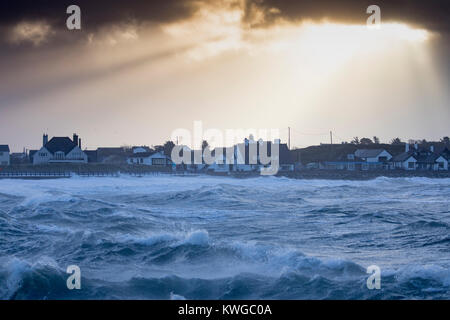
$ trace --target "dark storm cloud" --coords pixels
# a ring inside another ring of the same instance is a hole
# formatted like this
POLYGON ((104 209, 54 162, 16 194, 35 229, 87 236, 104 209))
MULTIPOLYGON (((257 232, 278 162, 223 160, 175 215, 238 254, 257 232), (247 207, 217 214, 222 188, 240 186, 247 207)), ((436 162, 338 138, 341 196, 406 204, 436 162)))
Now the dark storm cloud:
MULTIPOLYGON (((193 4, 202 1, 186 0, 164 0, 160 1, 138 0, 34 0, 3 0, 0 4, 0 26, 8 26, 24 20, 46 20, 56 26, 64 27, 67 16, 66 9, 71 4, 79 5, 82 10, 84 28, 93 29, 106 25, 125 22, 131 20, 142 22, 167 22, 188 17, 195 10, 193 4)), ((307 19, 318 20, 326 18, 338 22, 364 23, 367 18, 366 9, 370 4, 375 4, 381 7, 383 20, 391 20, 407 22, 411 24, 420 25, 432 30, 450 30, 450 0, 444 0, 339 0, 246 0, 245 8, 246 12, 244 19, 249 17, 252 6, 266 9, 266 22, 271 23, 277 16, 296 21, 307 19), (269 10, 273 8, 280 9, 279 14, 269 10)), ((225 5, 225 1, 211 0, 204 3, 216 2, 225 5)))
MULTIPOLYGON (((139 0, 34 0, 2 0, 0 4, 0 40, 6 40, 11 28, 23 21, 44 21, 49 24, 54 32, 62 31, 66 28, 65 23, 68 16, 66 10, 69 5, 74 4, 80 6, 82 14, 82 30, 86 32, 95 32, 101 28, 128 22, 138 23, 154 23, 171 22, 186 18, 194 13, 198 5, 215 3, 219 6, 229 6, 231 1, 221 0, 165 0, 161 1, 139 0)), ((246 0, 242 9, 244 10, 243 21, 250 22, 251 27, 267 27, 274 23, 280 18, 291 21, 314 20, 326 19, 335 22, 342 22, 364 24, 368 16, 366 10, 369 5, 376 4, 381 7, 382 21, 395 21, 404 22, 434 31, 443 32, 450 32, 450 0, 376 0, 320 0, 246 0), (265 11, 265 21, 251 21, 255 10, 265 11)), ((66 40, 72 41, 82 37, 72 32, 69 36, 66 32, 62 37, 53 34, 52 41, 57 43, 66 40)), ((239 5, 238 0, 234 5, 239 5)))
POLYGON ((368 16, 365 11, 369 5, 378 5, 381 9, 382 21, 393 21, 402 22, 423 27, 433 31, 450 31, 450 0, 346 0, 322 0, 318 1, 312 0, 248 0, 246 7, 246 13, 245 17, 249 17, 251 13, 252 4, 265 9, 267 18, 265 23, 270 24, 279 17, 289 20, 298 21, 311 19, 316 20, 328 19, 334 22, 343 22, 364 24, 368 16), (279 9, 279 13, 275 10, 269 11, 273 8, 279 9))
POLYGON ((190 15, 192 11, 191 1, 175 0, 154 1, 144 0, 127 0, 125 1, 113 0, 7 0, 3 0, 0 4, 0 25, 7 26, 25 20, 46 20, 57 26, 64 28, 67 17, 66 10, 69 5, 76 4, 81 8, 84 28, 93 29, 109 24, 125 22, 132 19, 137 21, 164 22, 176 20, 190 15))

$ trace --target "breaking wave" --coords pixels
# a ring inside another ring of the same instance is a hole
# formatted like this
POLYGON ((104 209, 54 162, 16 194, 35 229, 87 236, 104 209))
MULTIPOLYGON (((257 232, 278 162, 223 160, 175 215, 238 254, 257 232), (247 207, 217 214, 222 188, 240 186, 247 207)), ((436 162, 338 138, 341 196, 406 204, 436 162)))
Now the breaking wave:
POLYGON ((0 299, 318 299, 450 299, 450 214, 449 209, 450 179, 435 180, 423 178, 380 178, 370 181, 349 181, 299 180, 271 178, 240 179, 203 177, 152 177, 137 179, 122 177, 34 181, 0 180, 0 299), (78 265, 82 273, 82 290, 68 290, 66 267, 73 264, 78 265), (381 268, 381 290, 369 290, 366 285, 368 266, 376 264, 381 268))

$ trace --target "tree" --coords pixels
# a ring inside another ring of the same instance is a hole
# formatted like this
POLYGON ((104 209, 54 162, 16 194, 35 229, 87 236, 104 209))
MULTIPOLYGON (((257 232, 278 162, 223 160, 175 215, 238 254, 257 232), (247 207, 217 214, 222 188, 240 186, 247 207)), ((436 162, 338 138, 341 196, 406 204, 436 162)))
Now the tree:
POLYGON ((163 151, 166 156, 171 157, 171 155, 172 151, 175 146, 175 143, 172 141, 166 141, 163 146, 163 151))
POLYGON ((380 144, 380 139, 376 136, 373 137, 373 142, 376 144, 380 144))
POLYGON ((442 138, 441 141, 443 143, 447 146, 450 146, 450 138, 447 136, 446 136, 442 138))
POLYGON ((397 138, 392 139, 391 141, 391 145, 401 145, 403 144, 400 138, 397 137, 397 138))
POLYGON ((351 142, 351 143, 356 145, 360 144, 359 138, 358 137, 354 137, 352 141, 351 142))
POLYGON ((156 152, 163 152, 164 154, 164 146, 162 145, 155 145, 157 146, 153 146, 153 148, 155 151, 156 152))
POLYGON ((369 138, 363 138, 360 140, 360 144, 365 145, 369 145, 373 144, 373 141, 369 138))

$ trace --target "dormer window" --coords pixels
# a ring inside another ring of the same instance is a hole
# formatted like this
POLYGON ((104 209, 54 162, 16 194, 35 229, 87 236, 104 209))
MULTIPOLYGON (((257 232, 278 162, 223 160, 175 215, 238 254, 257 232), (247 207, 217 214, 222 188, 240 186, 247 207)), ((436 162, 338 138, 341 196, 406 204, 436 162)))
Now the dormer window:
POLYGON ((55 152, 54 157, 57 160, 64 160, 65 155, 64 152, 58 151, 59 152, 55 152))

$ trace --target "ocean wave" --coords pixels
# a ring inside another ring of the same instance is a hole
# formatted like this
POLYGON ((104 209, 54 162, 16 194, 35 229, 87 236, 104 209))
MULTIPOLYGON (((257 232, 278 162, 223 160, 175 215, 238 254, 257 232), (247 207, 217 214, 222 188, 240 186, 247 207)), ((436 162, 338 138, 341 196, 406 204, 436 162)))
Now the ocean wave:
MULTIPOLYGON (((284 272, 277 276, 269 276, 248 272, 244 272, 231 276, 206 279, 198 277, 184 277, 169 275, 161 277, 143 276, 133 276, 126 280, 108 279, 97 279, 88 275, 82 276, 82 290, 69 290, 66 286, 67 274, 52 260, 30 263, 22 260, 12 259, 0 272, 0 299, 170 299, 174 300, 191 299, 405 299, 449 299, 450 276, 449 270, 435 265, 425 266, 406 266, 400 269, 382 272, 381 290, 369 290, 366 286, 367 275, 357 266, 358 272, 353 277, 343 276, 339 277, 326 275, 318 270, 313 273, 294 271, 284 272)), ((331 269, 340 270, 354 264, 348 261, 334 261, 330 262, 317 262, 331 269)))
POLYGON ((0 299, 172 299, 176 298, 199 299, 412 299, 420 298, 449 299, 449 221, 448 201, 450 180, 421 178, 379 178, 368 181, 353 181, 301 180, 272 177, 237 179, 225 177, 144 177, 140 179, 124 176, 116 178, 80 178, 50 181, 1 181, 0 186, 0 299), (68 290, 65 284, 67 276, 63 267, 77 263, 82 269, 82 291, 68 290), (382 271, 382 290, 367 290, 366 265, 378 264, 382 271))

